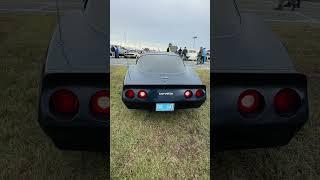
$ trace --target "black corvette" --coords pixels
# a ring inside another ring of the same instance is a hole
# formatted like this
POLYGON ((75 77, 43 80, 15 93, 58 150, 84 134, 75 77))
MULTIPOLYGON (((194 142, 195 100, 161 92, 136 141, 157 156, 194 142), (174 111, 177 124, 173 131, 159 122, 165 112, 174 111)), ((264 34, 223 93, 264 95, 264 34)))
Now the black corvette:
POLYGON ((85 12, 75 12, 65 13, 55 31, 52 37, 43 66, 43 69, 40 82, 38 120, 40 125, 44 131, 53 141, 56 146, 62 149, 73 150, 104 151, 108 150, 109 140, 109 65, 107 62, 107 38, 106 17, 107 1, 92 1, 88 0, 86 6, 85 12))
POLYGON ((213 133, 212 139, 214 143, 212 145, 215 150, 223 150, 230 149, 267 147, 278 146, 287 144, 299 129, 304 125, 308 118, 308 106, 307 83, 306 76, 296 71, 291 61, 285 48, 279 40, 263 22, 264 21, 252 14, 240 14, 234 0, 216 0, 214 4, 213 15, 213 27, 214 31, 213 42, 213 47, 215 54, 215 60, 211 65, 211 89, 213 97, 211 100, 211 129, 213 133))
POLYGON ((169 53, 151 53, 142 56, 138 59, 136 64, 129 67, 123 83, 122 100, 129 109, 149 109, 157 111, 174 111, 175 109, 192 108, 198 108, 206 101, 206 86, 202 84, 201 80, 191 67, 185 65, 183 61, 178 55, 169 53))

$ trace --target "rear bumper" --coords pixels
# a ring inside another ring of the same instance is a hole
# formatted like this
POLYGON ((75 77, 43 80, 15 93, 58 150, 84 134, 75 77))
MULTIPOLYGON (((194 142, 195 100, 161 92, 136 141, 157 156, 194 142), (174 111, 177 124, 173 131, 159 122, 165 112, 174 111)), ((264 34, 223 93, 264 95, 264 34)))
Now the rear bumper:
POLYGON ((63 150, 87 151, 102 152, 106 152, 109 148, 109 129, 105 127, 88 128, 84 127, 47 127, 49 126, 43 127, 42 128, 47 135, 51 138, 56 147, 63 150))
MULTIPOLYGON (((156 102, 130 102, 123 100, 124 104, 126 105, 128 109, 142 109, 155 110, 156 106, 156 102)), ((203 101, 199 101, 195 102, 169 102, 171 103, 175 103, 175 109, 181 109, 194 108, 198 108, 205 102, 203 101)), ((159 103, 161 103, 160 101, 159 103)))
POLYGON ((134 55, 124 55, 124 57, 129 58, 134 58, 138 56, 134 55))
POLYGON ((174 109, 199 108, 206 100, 206 85, 124 85, 122 92, 122 100, 125 105, 130 109, 139 109, 156 110, 156 103, 174 103, 174 109), (147 98, 143 99, 138 97, 139 90, 143 89, 148 94, 147 98), (134 96, 131 98, 126 97, 125 93, 126 93, 128 89, 132 90, 134 92, 134 96), (185 98, 184 94, 186 90, 191 91, 193 95, 189 98, 185 98), (204 94, 200 97, 196 97, 195 93, 198 89, 202 90, 204 94))
POLYGON ((292 125, 286 124, 281 125, 271 126, 263 126, 241 127, 218 127, 213 128, 213 136, 212 138, 214 142, 212 146, 215 151, 219 151, 239 149, 246 149, 263 148, 281 146, 288 144, 292 138, 299 130, 303 124, 292 125))

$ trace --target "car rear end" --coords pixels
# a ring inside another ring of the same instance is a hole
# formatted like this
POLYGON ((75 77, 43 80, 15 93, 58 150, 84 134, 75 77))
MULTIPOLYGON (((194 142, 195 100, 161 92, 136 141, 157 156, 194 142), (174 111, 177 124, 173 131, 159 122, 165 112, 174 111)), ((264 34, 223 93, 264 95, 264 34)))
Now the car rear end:
POLYGON ((206 89, 205 85, 124 85, 122 93, 122 100, 126 106, 130 109, 148 109, 156 111, 173 111, 176 109, 194 108, 198 108, 205 102, 206 98, 206 89))
POLYGON ((109 94, 108 75, 104 73, 55 73, 53 74, 47 74, 42 78, 39 99, 39 103, 38 120, 40 125, 45 132, 53 141, 58 148, 69 150, 105 151, 108 149, 109 128, 109 94))
POLYGON ((195 61, 197 60, 197 52, 194 50, 189 50, 188 54, 187 55, 188 57, 189 55, 188 60, 195 61))
POLYGON ((137 54, 134 52, 126 52, 124 55, 125 58, 137 58, 137 54))
POLYGON ((158 111, 174 111, 175 109, 194 108, 200 107, 206 99, 206 86, 202 84, 201 80, 195 71, 190 67, 185 65, 180 57, 173 53, 153 53, 151 54, 147 54, 139 58, 136 65, 129 66, 127 73, 124 79, 122 94, 122 100, 129 109, 148 109, 158 111))
POLYGON ((214 139, 213 147, 217 150, 242 149, 279 146, 287 144, 298 130, 304 125, 308 118, 308 106, 307 81, 304 75, 294 72, 286 73, 213 73, 211 74, 213 94, 211 109, 213 139, 214 139))

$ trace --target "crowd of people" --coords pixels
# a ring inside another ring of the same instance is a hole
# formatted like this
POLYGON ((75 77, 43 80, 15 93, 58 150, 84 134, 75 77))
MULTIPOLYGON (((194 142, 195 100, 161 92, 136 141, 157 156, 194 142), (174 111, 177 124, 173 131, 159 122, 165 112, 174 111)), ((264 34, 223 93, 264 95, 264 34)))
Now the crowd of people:
POLYGON ((206 48, 200 47, 200 49, 198 53, 197 60, 197 64, 204 64, 206 60, 207 52, 206 53, 206 48))
MULTIPOLYGON (((182 50, 181 46, 178 50, 171 50, 174 49, 170 47, 172 47, 172 44, 170 43, 167 49, 167 52, 173 52, 177 54, 184 60, 188 60, 188 50, 185 46, 182 50)), ((206 48, 202 47, 200 47, 199 51, 197 53, 197 58, 196 60, 197 64, 196 62, 197 66, 199 64, 204 64, 206 62, 207 54, 206 48)))

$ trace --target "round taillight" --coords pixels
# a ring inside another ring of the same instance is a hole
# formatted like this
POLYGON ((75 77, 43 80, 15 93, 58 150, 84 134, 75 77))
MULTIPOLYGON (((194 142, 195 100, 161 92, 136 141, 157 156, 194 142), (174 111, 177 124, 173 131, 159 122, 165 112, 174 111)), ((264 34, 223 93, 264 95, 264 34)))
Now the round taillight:
POLYGON ((279 91, 274 98, 274 107, 277 113, 278 113, 281 115, 291 115, 297 112, 297 111, 301 105, 301 99, 299 95, 295 90, 288 88, 284 88, 279 91))
POLYGON ((256 113, 263 109, 264 103, 264 99, 263 97, 259 92, 255 90, 250 89, 241 93, 241 94, 238 99, 238 109, 240 113, 243 113, 247 114, 252 113, 256 113))
POLYGON ((63 89, 61 90, 55 91, 52 95, 50 99, 50 103, 53 111, 58 113, 69 114, 74 114, 78 112, 79 106, 79 102, 77 97, 73 92, 68 90, 63 89))
POLYGON ((133 90, 130 89, 126 91, 125 94, 126 97, 132 99, 130 98, 134 98, 135 94, 133 90))
POLYGON ((144 99, 148 97, 148 95, 146 91, 144 90, 140 90, 138 93, 138 97, 142 99, 144 99))
POLYGON ((186 90, 184 93, 184 97, 187 98, 191 98, 193 94, 191 90, 186 90))
POLYGON ((109 92, 106 91, 108 90, 100 90, 102 91, 98 91, 95 95, 92 96, 91 101, 91 109, 93 113, 98 114, 106 114, 110 112, 110 103, 109 92))
POLYGON ((196 90, 195 96, 199 98, 203 97, 205 93, 204 92, 202 89, 197 89, 199 90, 196 90))

